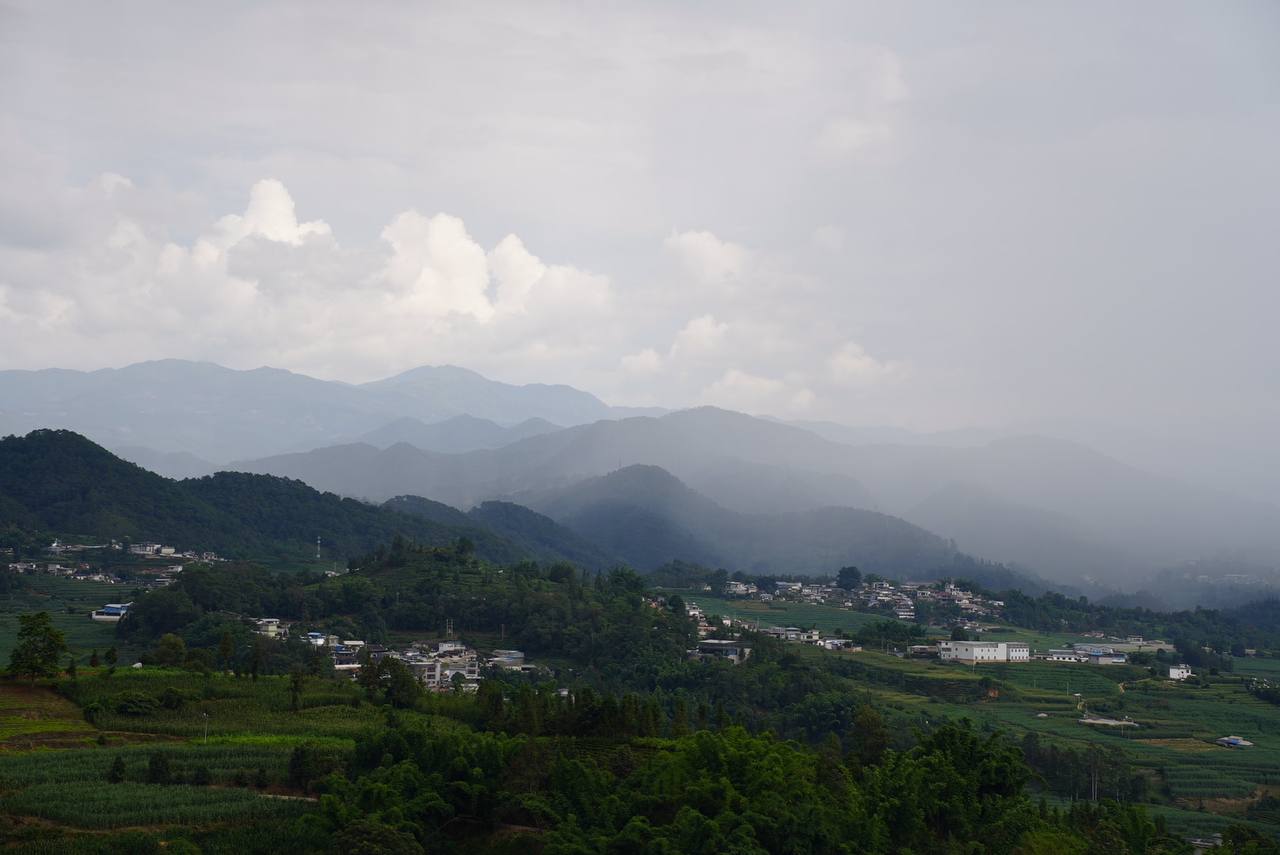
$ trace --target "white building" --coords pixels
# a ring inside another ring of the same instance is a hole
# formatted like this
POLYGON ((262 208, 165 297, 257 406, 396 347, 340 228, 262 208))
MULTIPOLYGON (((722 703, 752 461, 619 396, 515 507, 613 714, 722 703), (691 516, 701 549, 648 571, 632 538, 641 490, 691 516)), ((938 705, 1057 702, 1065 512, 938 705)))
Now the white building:
POLYGON ((1047 661, 1060 662, 1082 663, 1087 661, 1087 656, 1081 653, 1077 653, 1074 649, 1067 648, 1065 649, 1050 649, 1045 657, 1047 661))
POLYGON ((1185 664, 1180 664, 1173 666, 1169 666, 1168 671, 1169 678, 1173 680, 1184 680, 1194 675, 1191 667, 1185 664))
POLYGON ((1030 657, 1029 644, 1017 642, 973 641, 940 641, 939 646, 939 658, 944 661, 958 661, 968 663, 991 662, 1027 662, 1030 657))

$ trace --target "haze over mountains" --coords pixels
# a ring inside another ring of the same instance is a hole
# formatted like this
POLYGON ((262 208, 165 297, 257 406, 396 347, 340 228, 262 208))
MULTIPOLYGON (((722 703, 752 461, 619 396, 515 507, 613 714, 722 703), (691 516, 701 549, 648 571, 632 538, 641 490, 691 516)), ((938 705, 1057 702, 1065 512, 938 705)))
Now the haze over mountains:
POLYGON ((810 571, 833 562, 871 517, 849 512, 874 512, 934 533, 945 548, 1023 567, 1050 579, 1127 586, 1164 567, 1226 555, 1272 567, 1280 554, 1276 507, 1194 486, 1139 469, 1075 443, 1041 436, 1010 436, 984 429, 923 435, 892 428, 860 428, 828 423, 789 424, 711 407, 668 413, 611 407, 588 393, 562 386, 502 384, 459 368, 420 368, 376 382, 352 386, 272 369, 235 371, 204 363, 165 361, 94 372, 0 372, 0 432, 22 433, 37 426, 71 428, 160 473, 188 477, 226 468, 297 478, 323 491, 379 502, 399 496, 422 496, 461 511, 496 499, 528 505, 585 537, 600 554, 646 565, 681 542, 686 553, 666 556, 782 571, 783 556, 810 571), (792 542, 781 551, 769 546, 779 515, 788 515, 792 542), (647 553, 640 531, 662 534, 647 553))
POLYGON ((489 380, 465 369, 450 366, 417 368, 380 381, 357 385, 317 379, 274 368, 237 371, 209 363, 163 360, 89 372, 54 369, 34 371, 0 371, 0 434, 22 434, 37 428, 53 427, 75 430, 110 448, 142 448, 160 454, 183 453, 216 463, 311 448, 352 439, 407 418, 429 423, 465 415, 509 426, 535 418, 563 426, 640 412, 630 408, 612 408, 591 394, 562 385, 512 385, 489 380))

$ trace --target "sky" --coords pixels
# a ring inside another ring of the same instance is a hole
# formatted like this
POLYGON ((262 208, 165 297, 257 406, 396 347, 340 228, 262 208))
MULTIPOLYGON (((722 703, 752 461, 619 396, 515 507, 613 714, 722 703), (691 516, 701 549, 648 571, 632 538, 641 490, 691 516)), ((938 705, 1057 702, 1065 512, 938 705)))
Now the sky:
POLYGON ((434 3, 21 3, 0 5, 0 368, 97 368, 167 357, 209 360, 240 369, 269 365, 332 379, 363 382, 423 364, 458 364, 508 382, 568 382, 620 405, 716 405, 788 418, 941 430, 970 426, 1050 427, 1140 456, 1193 459, 1200 472, 1259 486, 1280 481, 1280 50, 1280 4, 1242 3, 434 3))

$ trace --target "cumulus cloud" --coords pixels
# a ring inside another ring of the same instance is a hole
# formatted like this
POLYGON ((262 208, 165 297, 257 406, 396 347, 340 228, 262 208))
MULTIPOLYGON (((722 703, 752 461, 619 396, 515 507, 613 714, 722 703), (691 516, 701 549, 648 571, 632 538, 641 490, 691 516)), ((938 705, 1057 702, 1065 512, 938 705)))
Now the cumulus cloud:
MULTIPOLYGON (((294 200, 282 183, 274 178, 256 182, 251 189, 248 207, 243 215, 229 215, 219 220, 215 228, 214 239, 224 248, 231 246, 250 236, 259 236, 276 242, 298 245, 311 236, 325 236, 330 234, 330 227, 323 221, 299 223, 296 216, 294 200)), ((110 174, 104 177, 106 187, 132 186, 127 178, 110 174)))
POLYGON ((662 355, 652 348, 646 348, 640 351, 622 357, 621 364, 625 371, 634 375, 652 375, 661 370, 664 361, 662 355))
POLYGON ((674 359, 682 356, 695 357, 711 354, 722 344, 729 328, 728 324, 717 321, 714 316, 707 314, 690 320, 677 334, 671 348, 670 357, 674 359))
POLYGON ((740 278, 748 266, 750 254, 745 248, 735 243, 721 239, 709 231, 687 231, 669 236, 665 242, 665 248, 684 273, 697 282, 707 284, 722 284, 740 278))
POLYGON ((827 360, 828 373, 835 383, 847 385, 869 385, 900 378, 905 374, 906 366, 900 362, 879 360, 872 356, 858 343, 850 341, 840 346, 827 360))
POLYGON ((781 415, 797 415, 809 410, 815 399, 815 394, 807 387, 776 378, 758 375, 734 368, 729 370, 702 391, 703 403, 747 412, 781 415))
POLYGON ((299 221, 291 194, 273 178, 253 184, 244 213, 222 216, 187 244, 167 239, 163 222, 148 222, 127 214, 123 199, 133 185, 123 176, 107 175, 89 185, 121 204, 94 209, 67 245, 36 251, 0 250, 0 353, 7 364, 112 364, 164 356, 212 359, 244 367, 265 363, 357 379, 435 360, 491 365, 505 357, 523 362, 581 358, 597 351, 610 323, 611 297, 608 278, 566 265, 549 265, 536 258, 514 234, 487 252, 456 216, 405 211, 393 218, 373 244, 351 248, 340 245, 324 220, 299 221), (32 339, 37 328, 54 337, 32 339))

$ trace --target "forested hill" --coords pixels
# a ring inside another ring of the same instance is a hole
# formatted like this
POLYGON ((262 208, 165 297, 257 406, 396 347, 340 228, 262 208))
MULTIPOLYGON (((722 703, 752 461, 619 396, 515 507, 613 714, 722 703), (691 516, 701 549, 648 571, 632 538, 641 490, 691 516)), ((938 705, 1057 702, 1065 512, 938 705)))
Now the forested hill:
POLYGON ((527 551, 473 523, 450 524, 400 513, 314 490, 301 482, 270 476, 229 473, 182 481, 169 480, 122 460, 76 433, 41 429, 25 436, 0 439, 0 524, 67 535, 163 542, 183 549, 212 550, 231 557, 255 557, 293 553, 309 555, 317 536, 322 538, 326 556, 338 560, 369 551, 400 536, 428 545, 445 545, 467 536, 482 556, 494 561, 511 561, 526 557, 527 551))

